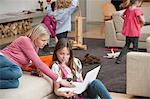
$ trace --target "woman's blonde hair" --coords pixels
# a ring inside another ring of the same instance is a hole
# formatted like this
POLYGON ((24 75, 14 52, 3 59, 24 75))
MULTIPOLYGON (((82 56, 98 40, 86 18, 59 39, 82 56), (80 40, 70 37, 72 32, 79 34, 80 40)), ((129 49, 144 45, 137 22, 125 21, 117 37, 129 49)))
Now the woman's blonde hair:
POLYGON ((48 28, 42 23, 40 23, 40 24, 36 26, 27 33, 27 37, 28 37, 33 41, 34 41, 40 37, 43 36, 47 35, 48 37, 50 33, 49 32, 48 28))
POLYGON ((57 0, 56 3, 56 7, 57 9, 66 8, 70 7, 70 6, 72 2, 72 0, 57 0))

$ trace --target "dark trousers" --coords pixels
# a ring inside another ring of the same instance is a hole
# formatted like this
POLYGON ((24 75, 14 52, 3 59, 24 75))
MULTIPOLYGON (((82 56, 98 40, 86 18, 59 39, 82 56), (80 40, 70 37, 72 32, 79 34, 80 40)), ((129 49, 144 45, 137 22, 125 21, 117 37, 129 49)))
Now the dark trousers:
POLYGON ((127 54, 128 51, 131 43, 133 44, 133 51, 138 51, 138 41, 139 37, 126 37, 126 41, 125 45, 122 49, 122 50, 117 59, 118 60, 122 60, 122 57, 127 54))
POLYGON ((59 41, 61 38, 67 38, 68 32, 69 31, 66 31, 62 33, 56 35, 59 41))

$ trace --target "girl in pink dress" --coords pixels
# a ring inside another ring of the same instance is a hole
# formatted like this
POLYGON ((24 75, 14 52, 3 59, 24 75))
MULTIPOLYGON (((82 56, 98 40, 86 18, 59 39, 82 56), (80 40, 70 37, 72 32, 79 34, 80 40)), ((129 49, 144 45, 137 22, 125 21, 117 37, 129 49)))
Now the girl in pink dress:
POLYGON ((125 37, 126 35, 126 41, 125 45, 122 50, 116 61, 116 64, 120 64, 123 56, 127 54, 129 48, 131 43, 133 44, 133 51, 138 51, 138 43, 139 37, 141 34, 141 28, 143 25, 145 21, 144 19, 143 12, 139 7, 141 4, 142 0, 129 0, 129 4, 128 4, 124 7, 126 7, 126 9, 123 15, 124 21, 123 27, 122 29, 122 33, 125 37))

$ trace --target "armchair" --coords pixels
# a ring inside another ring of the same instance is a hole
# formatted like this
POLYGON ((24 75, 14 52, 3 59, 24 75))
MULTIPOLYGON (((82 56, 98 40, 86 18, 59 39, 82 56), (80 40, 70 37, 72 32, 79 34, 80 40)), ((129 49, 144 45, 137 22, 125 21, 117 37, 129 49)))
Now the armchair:
POLYGON ((126 82, 127 86, 126 90, 127 94, 129 94, 137 96, 141 96, 150 97, 150 53, 144 52, 129 52, 127 55, 127 60, 126 69, 127 73, 126 74, 127 80, 126 82))

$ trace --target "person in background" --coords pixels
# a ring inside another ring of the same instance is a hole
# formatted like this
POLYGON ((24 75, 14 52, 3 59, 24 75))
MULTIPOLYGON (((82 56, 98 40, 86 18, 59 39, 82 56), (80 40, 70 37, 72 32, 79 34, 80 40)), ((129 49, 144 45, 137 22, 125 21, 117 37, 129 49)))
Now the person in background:
POLYGON ((117 12, 118 11, 120 10, 120 4, 121 4, 123 0, 111 0, 111 2, 115 7, 117 12))
POLYGON ((144 24, 145 20, 144 19, 143 11, 139 8, 140 4, 141 6, 142 0, 130 0, 130 2, 125 6, 123 6, 127 8, 126 9, 123 15, 124 21, 123 27, 122 29, 122 33, 126 38, 126 42, 123 48, 116 61, 117 64, 120 64, 123 56, 127 54, 129 48, 131 43, 133 44, 133 51, 138 51, 138 43, 139 37, 141 34, 141 29, 144 24))
MULTIPOLYGON (((55 19, 52 15, 48 15, 48 14, 44 16, 42 22, 40 23, 44 23, 47 27, 50 32, 49 31, 50 35, 50 38, 48 43, 43 49, 44 52, 48 52, 51 50, 48 50, 52 47, 54 47, 58 40, 58 39, 56 35, 56 28, 57 24, 55 19)), ((49 11, 50 10, 53 12, 55 9, 55 4, 56 6, 55 2, 52 2, 51 4, 51 0, 46 0, 47 4, 47 7, 45 9, 49 11)))
MULTIPOLYGON (((55 47, 53 57, 53 64, 51 65, 51 69, 53 72, 57 74, 63 79, 70 81, 82 82, 83 81, 82 74, 82 65, 79 59, 74 57, 73 54, 72 48, 70 43, 67 38, 63 38, 59 40, 55 47)), ((84 93, 84 95, 77 96, 76 94, 70 91, 65 92, 61 92, 57 90, 62 86, 60 83, 54 82, 54 90, 55 94, 59 97, 63 97, 69 99, 67 98, 71 99, 71 97, 75 97, 72 99, 77 99, 82 96, 83 97, 86 99, 98 99, 98 95, 99 97, 100 95, 101 99, 112 99, 107 90, 101 81, 97 79, 98 80, 94 80, 91 84, 90 83, 87 89, 84 93)))
POLYGON ((44 24, 41 23, 32 29, 31 29, 27 35, 28 36, 21 36, 14 41, 9 45, 2 50, 0 50, 0 89, 15 88, 17 88, 19 85, 19 79, 22 75, 22 69, 26 67, 27 66, 34 66, 49 77, 55 81, 60 83, 65 86, 73 86, 68 82, 67 81, 60 79, 62 78, 58 75, 52 72, 46 64, 42 62, 37 53, 39 49, 39 48, 43 48, 46 45, 49 38, 49 32, 47 28, 44 24))
POLYGON ((78 0, 59 0, 55 1, 52 1, 52 4, 48 6, 47 7, 47 11, 49 16, 53 16, 55 19, 57 24, 56 29, 56 35, 58 39, 58 40, 62 38, 67 38, 68 33, 71 31, 71 16, 76 9, 78 4, 78 0), (53 2, 55 2, 55 8, 53 3, 53 2), (54 8, 54 12, 53 10, 54 8))

